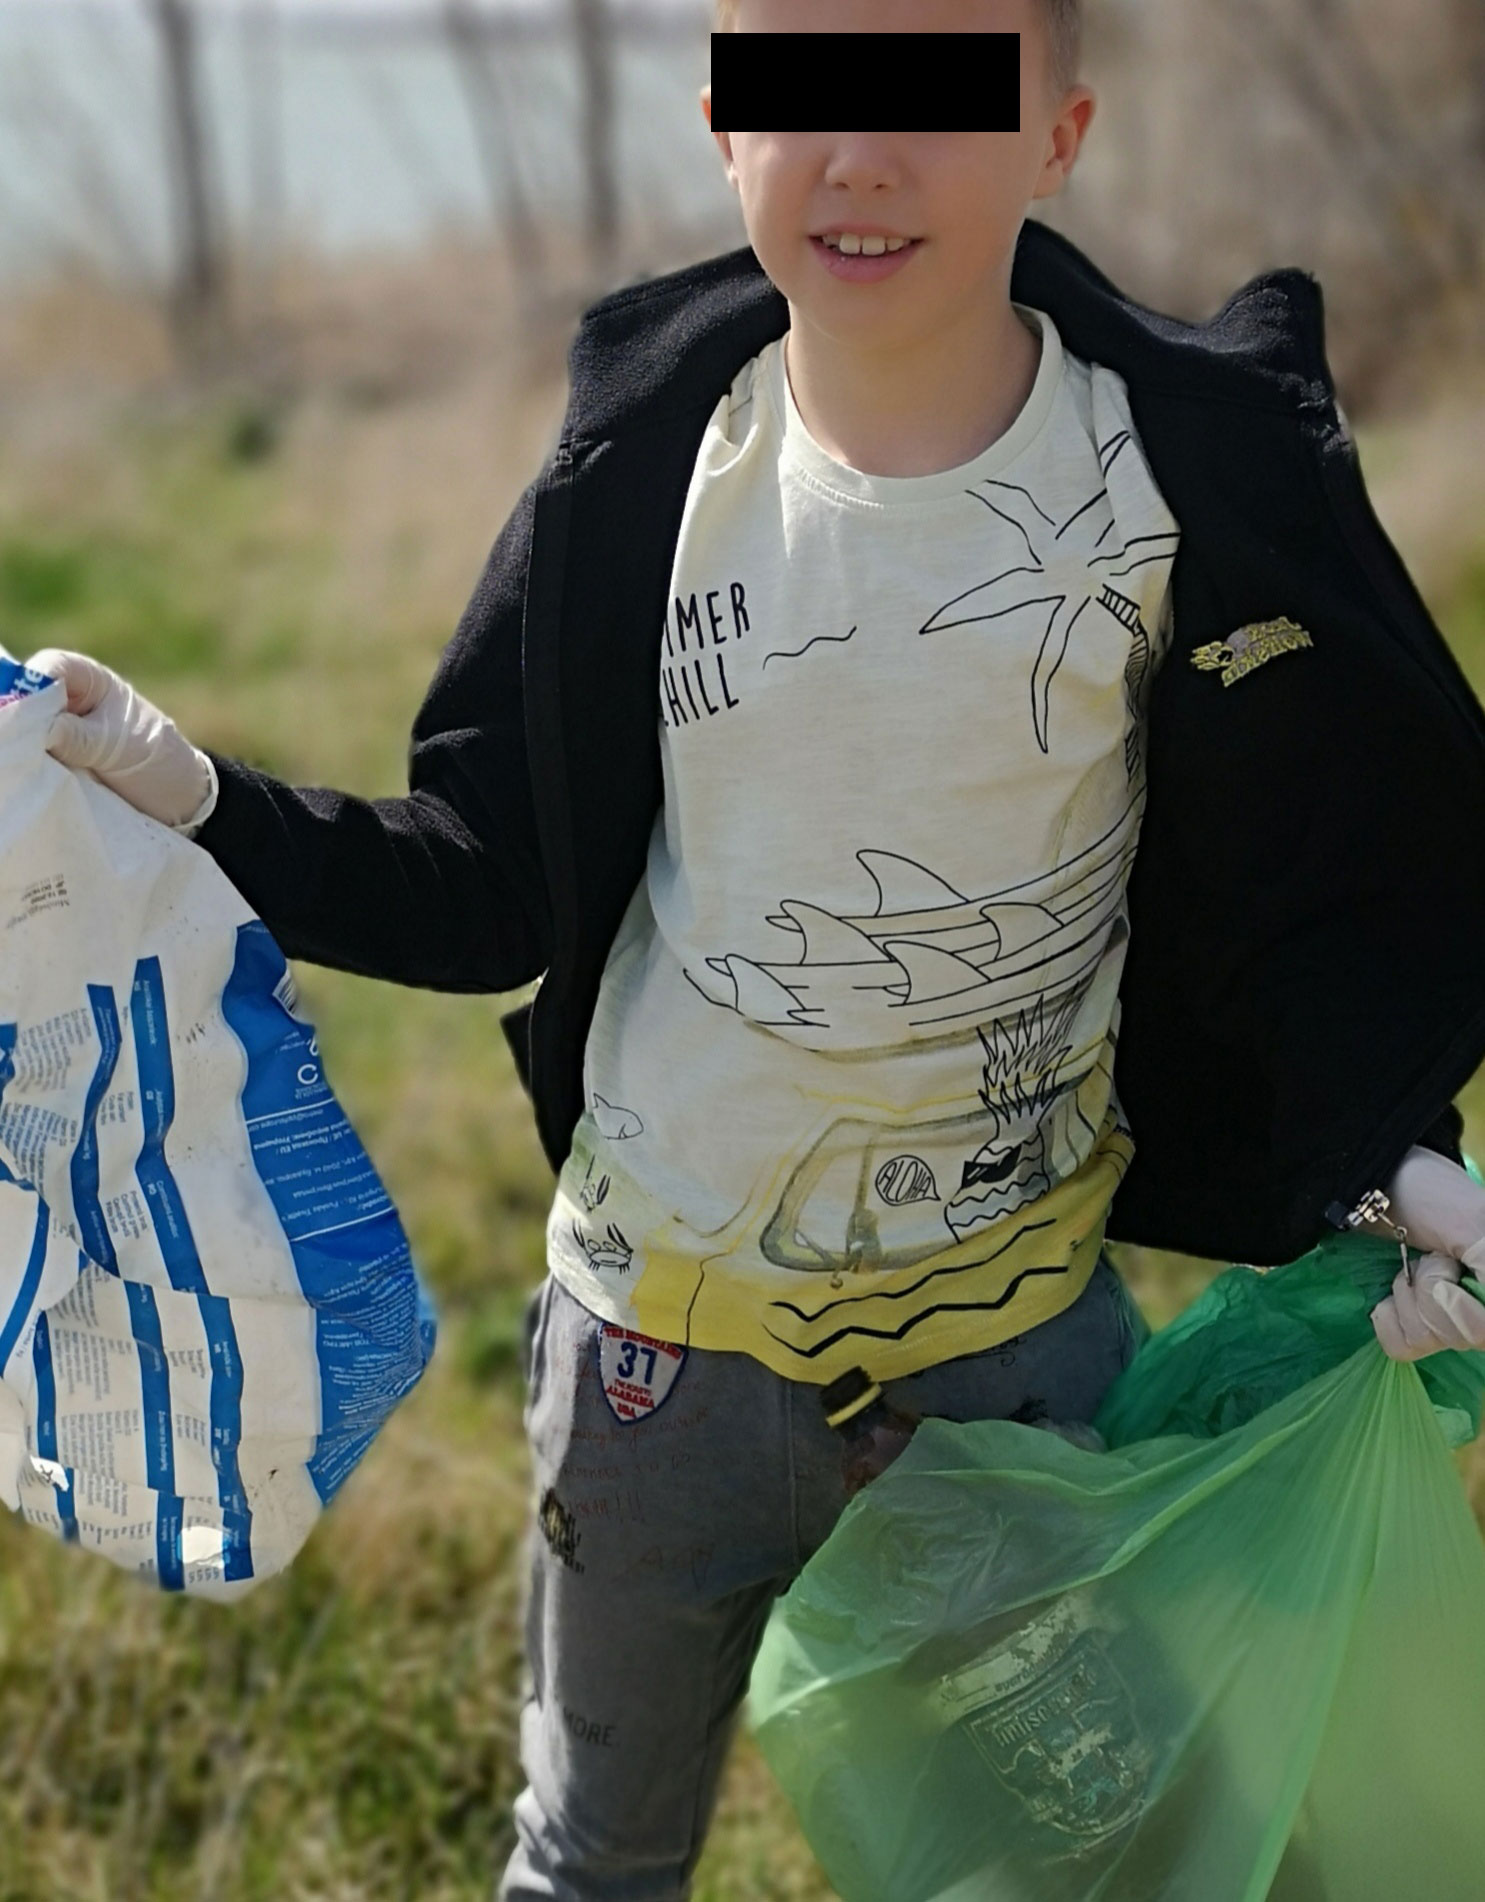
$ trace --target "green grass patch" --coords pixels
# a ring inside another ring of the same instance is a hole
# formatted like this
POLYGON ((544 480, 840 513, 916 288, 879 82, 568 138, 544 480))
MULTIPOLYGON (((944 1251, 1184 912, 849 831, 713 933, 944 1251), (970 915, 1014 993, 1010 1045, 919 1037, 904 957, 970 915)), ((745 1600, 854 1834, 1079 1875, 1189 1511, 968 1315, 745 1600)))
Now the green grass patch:
POLYGON ((86 551, 80 547, 11 542, 0 547, 0 609, 19 620, 40 621, 60 618, 81 608, 89 591, 89 569, 86 551))
POLYGON ((104 536, 76 542, 39 542, 12 538, 0 544, 0 635, 30 652, 41 646, 66 647, 88 652, 128 676, 143 671, 166 678, 208 670, 218 661, 223 645, 222 622, 209 609, 180 602, 170 577, 161 570, 159 551, 104 536))

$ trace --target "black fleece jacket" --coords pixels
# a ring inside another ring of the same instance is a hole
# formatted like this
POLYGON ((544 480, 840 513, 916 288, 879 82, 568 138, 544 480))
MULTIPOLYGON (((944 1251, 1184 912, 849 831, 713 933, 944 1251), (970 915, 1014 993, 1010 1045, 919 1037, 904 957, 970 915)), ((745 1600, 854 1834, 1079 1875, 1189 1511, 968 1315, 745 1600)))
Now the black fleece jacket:
MULTIPOLYGON (((1151 693, 1146 816, 1129 886, 1130 931, 1115 1078, 1137 1151, 1110 1213, 1109 1237, 1261 1265, 1303 1254, 1421 1141, 1457 1158, 1461 1121, 1451 1099, 1485 1057, 1485 717, 1370 507, 1325 359, 1319 285, 1293 269, 1256 278, 1202 325, 1139 307, 1051 229, 1030 221, 1019 242, 1011 293, 1052 316, 1069 351, 1121 373, 1148 462, 1183 532, 1173 575, 1174 640, 1151 693), (1311 637, 1229 683, 1193 651, 1280 616, 1311 637)), ((220 801, 198 836, 292 956, 401 983, 450 991, 510 991, 542 976, 533 1006, 509 1023, 549 1161, 560 1168, 582 1107, 582 1059, 603 965, 639 876, 661 795, 657 652, 682 507, 705 422, 741 365, 788 327, 787 304, 747 248, 609 295, 586 312, 570 352, 571 396, 560 443, 503 528, 413 725, 407 797, 366 800, 328 789, 296 789, 217 754, 220 801)))

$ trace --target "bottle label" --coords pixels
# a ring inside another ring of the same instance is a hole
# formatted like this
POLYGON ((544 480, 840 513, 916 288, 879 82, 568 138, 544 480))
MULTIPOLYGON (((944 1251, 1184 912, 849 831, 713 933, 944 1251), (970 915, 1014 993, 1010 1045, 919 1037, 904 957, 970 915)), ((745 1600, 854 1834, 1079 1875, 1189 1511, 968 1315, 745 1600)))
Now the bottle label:
POLYGON ((1088 1845, 1125 1827, 1143 1808, 1156 1756, 1141 1731, 1132 1696, 1107 1650, 1104 1633, 1093 1625, 1079 1601, 1064 1599, 992 1649, 939 1681, 938 1696, 945 1720, 958 1723, 1002 1785, 1022 1801, 1037 1822, 1088 1845))

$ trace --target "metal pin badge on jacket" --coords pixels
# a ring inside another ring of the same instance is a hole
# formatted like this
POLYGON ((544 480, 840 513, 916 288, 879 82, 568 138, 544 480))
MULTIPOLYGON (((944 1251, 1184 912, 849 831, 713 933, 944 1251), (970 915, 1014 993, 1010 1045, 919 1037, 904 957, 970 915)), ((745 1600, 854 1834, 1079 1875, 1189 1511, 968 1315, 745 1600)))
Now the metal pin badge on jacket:
POLYGON ((1277 619, 1243 626, 1229 635, 1225 641, 1210 643, 1193 650, 1189 658, 1193 666, 1204 671, 1221 670, 1222 686, 1228 687, 1279 654, 1314 646, 1310 633, 1282 615, 1277 619))

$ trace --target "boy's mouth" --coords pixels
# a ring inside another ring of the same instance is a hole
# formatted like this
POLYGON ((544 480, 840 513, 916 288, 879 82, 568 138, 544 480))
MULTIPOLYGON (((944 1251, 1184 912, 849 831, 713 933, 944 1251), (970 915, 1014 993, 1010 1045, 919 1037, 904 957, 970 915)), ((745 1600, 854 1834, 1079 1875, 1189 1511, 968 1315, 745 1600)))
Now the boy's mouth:
POLYGON ((846 230, 812 234, 818 242, 844 255, 879 256, 900 251, 906 247, 920 243, 921 239, 877 233, 846 230))
POLYGON ((810 246, 826 271, 837 280, 860 284, 875 283, 904 269, 923 243, 924 239, 874 233, 832 232, 810 236, 810 246))

